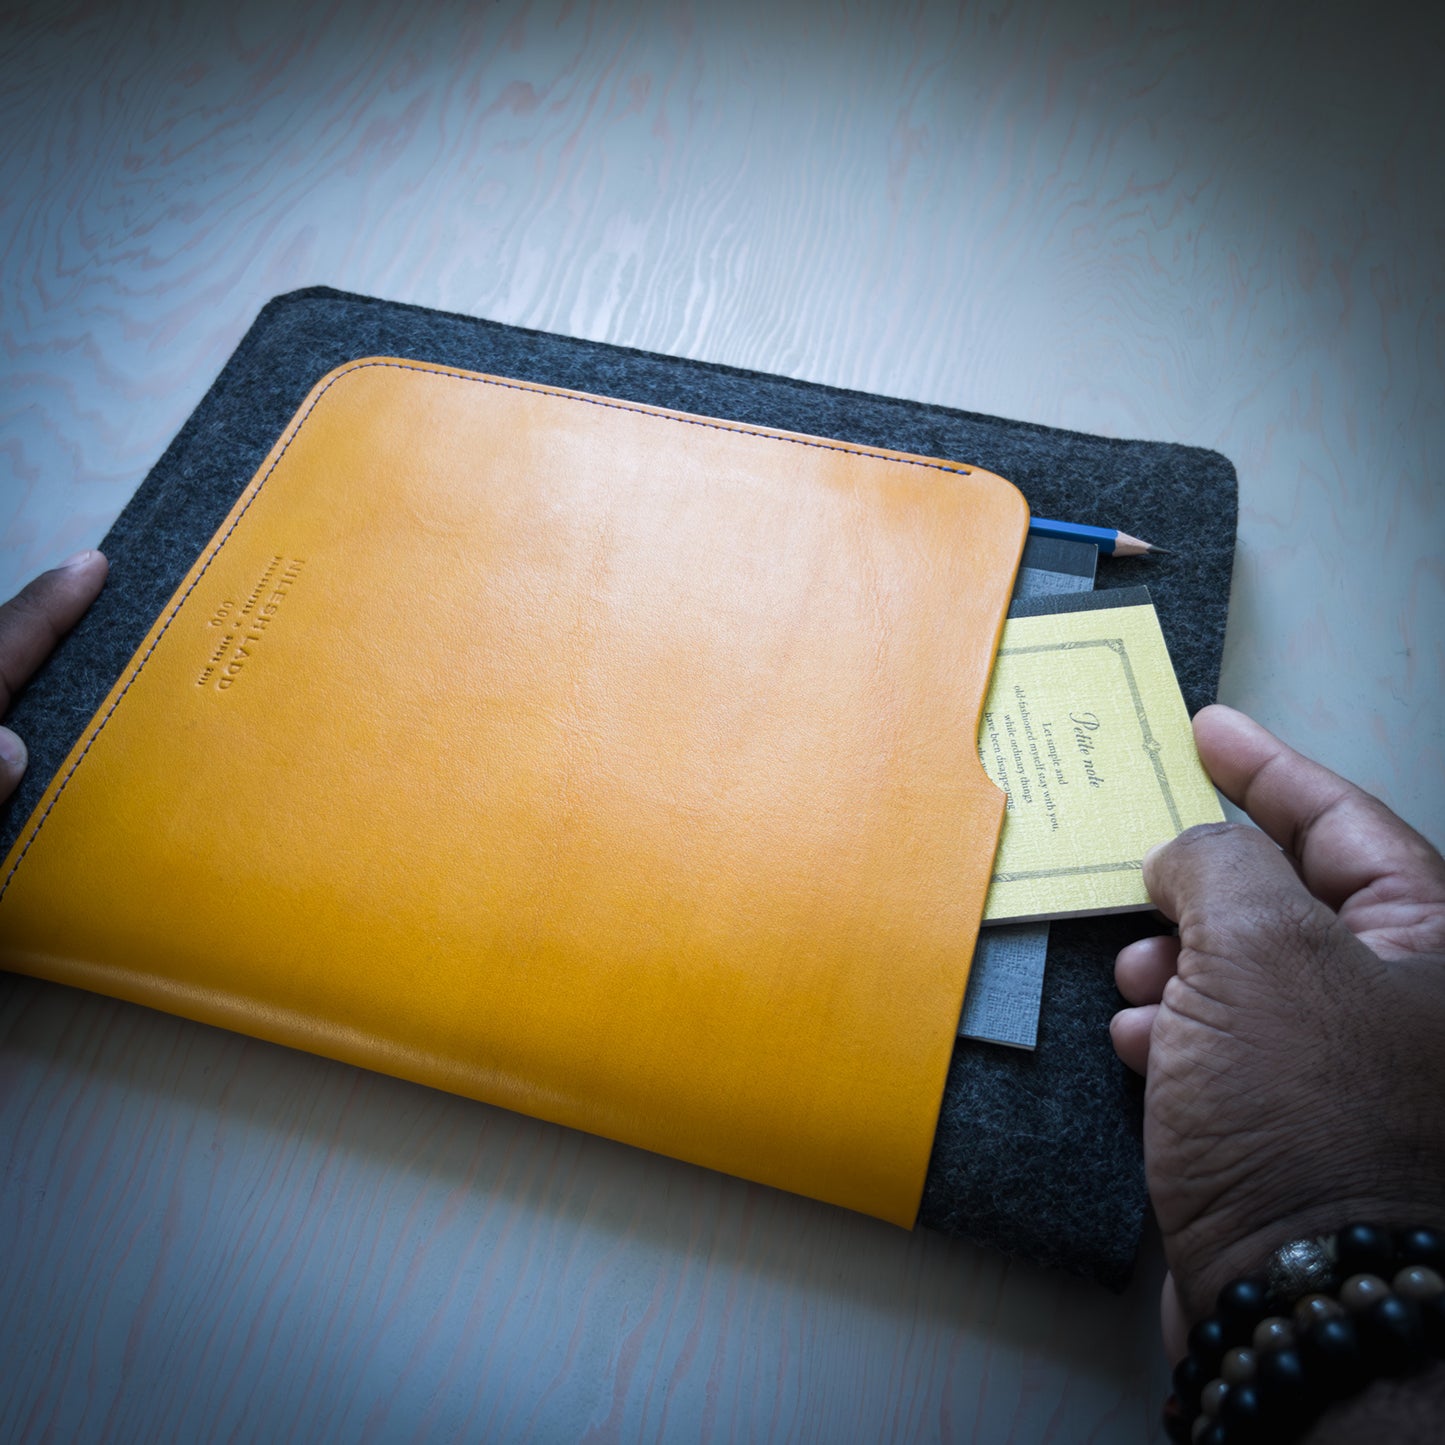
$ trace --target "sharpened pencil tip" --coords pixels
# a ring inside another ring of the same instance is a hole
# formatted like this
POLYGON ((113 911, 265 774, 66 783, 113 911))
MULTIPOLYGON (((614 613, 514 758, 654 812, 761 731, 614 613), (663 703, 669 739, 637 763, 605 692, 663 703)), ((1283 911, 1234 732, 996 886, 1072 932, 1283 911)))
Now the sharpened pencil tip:
POLYGON ((1114 557, 1122 558, 1163 552, 1165 549, 1155 547, 1148 542, 1120 531, 1116 535, 1113 550, 1114 557))

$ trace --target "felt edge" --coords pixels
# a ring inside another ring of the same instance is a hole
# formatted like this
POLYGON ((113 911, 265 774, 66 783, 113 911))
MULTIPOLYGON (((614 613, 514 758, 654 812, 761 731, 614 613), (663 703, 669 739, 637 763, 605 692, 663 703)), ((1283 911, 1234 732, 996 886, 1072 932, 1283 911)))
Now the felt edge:
MULTIPOLYGON (((194 488, 182 465, 206 448, 205 427, 232 425, 214 416, 220 402, 234 407, 237 391, 248 387, 256 354, 266 352, 292 324, 292 318, 319 304, 323 311, 338 307, 338 325, 343 325, 342 312, 359 306, 378 314, 384 327, 400 313, 425 325, 442 321, 501 338, 522 336, 544 347, 559 343, 606 362, 633 358, 667 378, 680 372, 704 382, 717 376, 784 390, 806 404, 821 398, 884 409, 902 423, 951 423, 1043 441, 1130 454, 1142 447, 1153 453, 1156 466, 1161 455, 1176 456, 1211 476, 1218 511, 1227 499, 1229 535, 1236 547, 1237 481, 1232 464, 1219 453, 1182 444, 1103 437, 958 410, 936 402, 918 403, 710 362, 683 358, 549 333, 378 298, 356 296, 327 287, 311 287, 272 298, 263 306, 216 378, 111 527, 102 546, 136 535, 149 539, 157 512, 183 501, 194 488)), ((931 1165, 921 1225, 968 1237, 1006 1254, 1062 1267, 1118 1290, 1129 1277, 1146 1208, 1141 1162, 1138 1178, 1120 1189, 1113 1248, 1084 1259, 1067 1253, 1067 1243, 1036 1237, 1021 1239, 958 1216, 957 1208, 928 1209, 928 1194, 935 1181, 931 1165), (1126 1248, 1118 1243, 1125 1235, 1134 1242, 1126 1248)), ((118 652, 116 670, 99 686, 102 699, 135 648, 98 645, 113 634, 104 595, 20 697, 12 714, 24 731, 24 719, 53 707, 67 672, 85 674, 85 659, 118 652)), ((1205 630, 1216 626, 1221 645, 1210 648, 1193 675, 1196 708, 1214 696, 1222 663, 1222 639, 1231 587, 1210 598, 1205 630)), ((1118 1096, 1100 1101, 1110 1112, 1116 1136, 1122 1130, 1137 1138, 1142 1092, 1132 1077, 1118 1079, 1113 1071, 1099 1086, 1118 1096)), ((825 434, 879 446, 868 434, 850 436, 851 417, 830 423, 825 434)), ((16 798, 7 810, 5 824, 12 840, 30 813, 16 798)), ((78 738, 96 709, 72 702, 67 709, 78 738)), ((1125 586, 1148 578, 1126 564, 1116 569, 1114 585, 1125 586)), ((1092 986, 1094 999, 1112 999, 1112 983, 1099 978, 1092 986)), ((779 424, 714 408, 711 412, 766 426, 779 424)), ((642 378, 636 400, 658 405, 645 391, 656 378, 642 378)), ((607 393, 626 397, 628 388, 608 386, 607 393)), ((1226 572, 1232 583, 1234 549, 1232 545, 1226 572)), ((34 786, 37 795, 44 792, 49 775, 34 786)), ((947 1111, 941 1111, 939 1134, 944 1135, 947 1111)), ((1100 962, 1097 951, 1090 947, 1090 963, 1100 962)), ((1041 1019, 1041 1046, 1049 1019, 1041 1019)), ((61 762, 70 748, 60 749, 61 762)))

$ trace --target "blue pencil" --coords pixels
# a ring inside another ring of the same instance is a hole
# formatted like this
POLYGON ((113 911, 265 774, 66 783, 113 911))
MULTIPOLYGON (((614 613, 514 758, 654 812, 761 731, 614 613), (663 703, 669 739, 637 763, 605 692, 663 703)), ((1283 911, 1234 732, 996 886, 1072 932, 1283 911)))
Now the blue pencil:
POLYGON ((1088 542, 1097 546, 1101 552, 1123 557, 1150 554, 1161 555, 1166 551, 1118 530, 1033 517, 1030 522, 1029 533, 1036 536, 1088 542))

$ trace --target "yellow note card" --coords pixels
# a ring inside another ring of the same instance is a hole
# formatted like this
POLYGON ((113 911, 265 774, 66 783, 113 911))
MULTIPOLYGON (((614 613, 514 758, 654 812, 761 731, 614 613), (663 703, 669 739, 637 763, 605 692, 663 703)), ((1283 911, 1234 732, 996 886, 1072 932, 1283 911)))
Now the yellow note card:
POLYGON ((1145 604, 1015 618, 1006 623, 979 731, 978 750, 985 769, 1009 797, 983 918, 985 924, 1142 909, 1151 906, 1142 882, 1141 861, 1148 849, 1199 823, 1223 820, 1222 809, 1197 755, 1187 714, 1153 606, 1145 604))

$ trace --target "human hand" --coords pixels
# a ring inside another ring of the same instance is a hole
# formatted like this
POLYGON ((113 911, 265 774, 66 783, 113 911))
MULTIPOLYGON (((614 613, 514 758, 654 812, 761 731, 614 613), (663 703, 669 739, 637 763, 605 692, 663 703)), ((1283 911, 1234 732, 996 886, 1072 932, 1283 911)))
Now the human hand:
MULTIPOLYGON (((102 553, 90 548, 33 580, 17 595, 0 606, 0 718, 6 715, 20 689, 99 594, 108 573, 108 564, 102 553)), ((14 791, 25 771, 27 755, 23 741, 10 728, 0 727, 0 802, 14 791)))
POLYGON ((1294 751, 1244 715, 1216 705, 1194 719, 1199 754, 1216 785, 1264 830, 1229 823, 1193 828, 1145 858, 1144 880, 1158 908, 1179 924, 1179 936, 1143 939, 1120 951, 1115 980, 1130 1005, 1113 1019, 1112 1036, 1121 1059, 1146 1075, 1144 1144, 1147 1177, 1170 1268, 1163 1299, 1165 1343, 1172 1359, 1184 1354, 1187 1323, 1206 1313, 1222 1284, 1257 1269, 1278 1244, 1362 1220, 1390 1224, 1445 1224, 1445 859, 1376 799, 1294 751))

